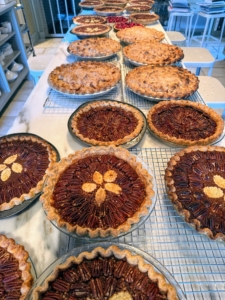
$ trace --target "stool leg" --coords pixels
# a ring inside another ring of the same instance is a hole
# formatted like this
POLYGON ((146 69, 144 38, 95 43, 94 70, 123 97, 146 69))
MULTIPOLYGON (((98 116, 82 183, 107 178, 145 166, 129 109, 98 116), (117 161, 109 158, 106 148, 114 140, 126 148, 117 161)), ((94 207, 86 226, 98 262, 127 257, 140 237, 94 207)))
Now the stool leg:
POLYGON ((211 31, 212 33, 212 28, 214 20, 213 18, 209 20, 211 21, 208 23, 210 23, 207 36, 206 42, 206 46, 207 46, 209 42, 209 38, 211 31))
POLYGON ((204 42, 207 32, 209 21, 207 18, 206 23, 203 34, 201 43, 201 47, 203 47, 204 42))
POLYGON ((221 116, 224 121, 225 119, 225 110, 223 110, 222 116, 221 116))
POLYGON ((217 57, 218 59, 218 54, 220 47, 222 39, 225 26, 225 17, 223 20, 223 24, 222 25, 220 37, 219 42, 217 53, 216 59, 217 57))
POLYGON ((199 16, 198 14, 196 17, 196 18, 195 22, 191 36, 190 43, 191 43, 193 38, 196 27, 199 16))
POLYGON ((197 67, 196 70, 196 76, 199 76, 200 75, 201 67, 197 67))

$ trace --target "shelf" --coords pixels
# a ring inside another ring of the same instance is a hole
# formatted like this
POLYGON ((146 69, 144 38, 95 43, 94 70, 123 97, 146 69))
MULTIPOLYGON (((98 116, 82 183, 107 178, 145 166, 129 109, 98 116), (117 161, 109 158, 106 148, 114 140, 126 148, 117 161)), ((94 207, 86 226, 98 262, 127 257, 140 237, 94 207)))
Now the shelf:
POLYGON ((16 50, 18 51, 13 51, 13 52, 12 54, 5 57, 4 59, 4 63, 5 63, 3 67, 4 72, 12 62, 20 55, 21 51, 16 50))
POLYGON ((6 42, 12 37, 16 34, 15 33, 14 31, 10 33, 9 32, 8 36, 1 40, 0 41, 0 46, 1 46, 6 42))

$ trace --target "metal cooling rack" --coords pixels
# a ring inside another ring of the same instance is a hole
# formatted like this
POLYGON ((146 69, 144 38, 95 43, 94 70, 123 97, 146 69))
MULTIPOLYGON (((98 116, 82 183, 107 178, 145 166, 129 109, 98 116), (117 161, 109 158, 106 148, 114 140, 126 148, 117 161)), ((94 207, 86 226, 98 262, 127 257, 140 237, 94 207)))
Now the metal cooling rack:
MULTIPOLYGON (((170 157, 180 149, 163 148, 159 149, 153 148, 131 149, 131 153, 139 156, 154 172, 158 191, 155 209, 145 223, 136 230, 122 237, 113 240, 113 241, 128 244, 147 252, 161 262, 172 274, 181 287, 188 300, 225 300, 225 244, 213 241, 198 233, 182 220, 173 207, 167 196, 164 180, 164 172, 170 157)), ((67 239, 67 247, 66 252, 75 247, 88 243, 87 240, 69 238, 64 235, 63 240, 67 239)))

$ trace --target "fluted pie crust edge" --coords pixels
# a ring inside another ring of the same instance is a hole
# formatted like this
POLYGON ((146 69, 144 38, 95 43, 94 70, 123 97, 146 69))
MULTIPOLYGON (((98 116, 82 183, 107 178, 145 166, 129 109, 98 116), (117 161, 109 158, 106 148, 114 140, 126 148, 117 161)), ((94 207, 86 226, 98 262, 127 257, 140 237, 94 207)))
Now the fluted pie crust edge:
POLYGON ((158 287, 161 292, 167 295, 168 300, 178 300, 176 289, 171 284, 167 283, 165 277, 161 274, 155 271, 154 267, 150 264, 145 262, 143 258, 139 255, 132 254, 129 250, 120 250, 117 246, 113 245, 106 249, 99 247, 96 248, 90 252, 85 251, 85 252, 80 253, 77 257, 73 256, 69 257, 63 264, 56 266, 54 270, 50 276, 46 279, 43 285, 36 288, 33 293, 33 300, 40 300, 40 294, 46 292, 48 289, 50 282, 54 281, 57 277, 60 271, 64 271, 75 264, 80 264, 84 259, 91 260, 98 256, 104 257, 106 258, 112 256, 116 257, 118 259, 126 259, 129 264, 137 267, 140 271, 144 273, 148 273, 149 279, 156 283, 157 282, 158 287))
POLYGON ((112 146, 105 146, 85 148, 75 152, 67 157, 62 159, 59 163, 55 163, 53 167, 48 169, 48 178, 46 185, 39 200, 43 203, 43 207, 47 215, 47 219, 56 222, 59 227, 63 227, 67 229, 67 231, 74 233, 81 236, 87 235, 91 238, 98 237, 105 237, 110 235, 116 237, 121 233, 129 231, 132 224, 138 223, 141 217, 148 215, 148 209, 152 204, 152 200, 154 195, 152 177, 147 170, 143 168, 141 163, 137 161, 136 157, 127 150, 121 147, 112 146), (113 155, 127 162, 135 170, 139 177, 145 185, 145 189, 146 195, 141 204, 138 211, 136 211, 132 217, 130 217, 123 223, 116 228, 108 228, 106 229, 98 228, 94 230, 76 225, 74 226, 63 220, 56 210, 52 205, 54 201, 53 196, 54 188, 61 174, 74 162, 93 155, 113 155))
POLYGON ((168 100, 170 101, 166 101, 160 102, 152 107, 149 111, 147 116, 147 120, 149 127, 153 133, 163 140, 184 146, 203 145, 207 145, 217 140, 221 135, 224 129, 224 122, 222 118, 215 111, 209 107, 200 103, 190 101, 186 100, 168 100), (157 129, 152 121, 152 116, 160 107, 164 107, 172 105, 172 104, 179 105, 177 106, 191 107, 195 108, 200 111, 207 114, 211 119, 215 121, 217 125, 215 133, 209 137, 206 138, 193 141, 194 140, 189 140, 182 138, 177 138, 173 136, 166 134, 163 133, 157 129))
POLYGON ((79 111, 74 117, 71 122, 71 127, 73 132, 82 140, 93 145, 105 146, 112 145, 120 145, 128 142, 135 138, 141 131, 143 127, 144 123, 143 118, 141 114, 138 110, 131 106, 124 103, 115 102, 111 101, 98 101, 89 104, 83 108, 79 110, 79 111), (113 141, 103 142, 105 141, 98 141, 94 139, 91 139, 87 137, 84 137, 77 127, 77 123, 79 118, 83 116, 81 115, 86 112, 99 107, 117 107, 127 111, 130 111, 138 121, 138 123, 134 131, 128 135, 120 139, 113 141))
POLYGON ((32 285, 33 280, 33 276, 31 274, 31 266, 29 262, 26 261, 29 257, 29 255, 22 245, 16 244, 15 240, 11 238, 8 238, 4 235, 0 234, 0 247, 4 248, 6 251, 13 255, 16 260, 18 261, 19 265, 19 269, 21 272, 21 277, 23 281, 20 291, 22 296, 18 299, 20 300, 24 300, 26 296, 30 289, 32 285))

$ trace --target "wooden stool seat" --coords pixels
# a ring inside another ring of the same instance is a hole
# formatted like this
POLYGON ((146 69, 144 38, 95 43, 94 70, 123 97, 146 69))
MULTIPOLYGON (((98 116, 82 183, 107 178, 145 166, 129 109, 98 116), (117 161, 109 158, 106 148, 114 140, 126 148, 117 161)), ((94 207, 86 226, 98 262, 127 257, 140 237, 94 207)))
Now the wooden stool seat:
POLYGON ((168 38, 171 42, 173 44, 179 46, 185 46, 186 38, 182 33, 175 31, 166 31, 166 33, 168 37, 168 38))

